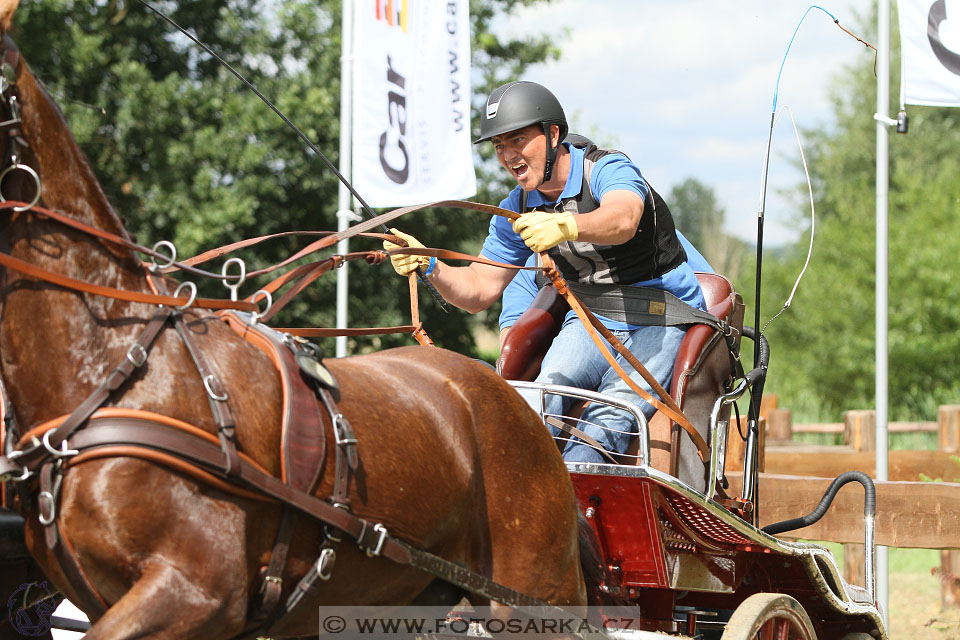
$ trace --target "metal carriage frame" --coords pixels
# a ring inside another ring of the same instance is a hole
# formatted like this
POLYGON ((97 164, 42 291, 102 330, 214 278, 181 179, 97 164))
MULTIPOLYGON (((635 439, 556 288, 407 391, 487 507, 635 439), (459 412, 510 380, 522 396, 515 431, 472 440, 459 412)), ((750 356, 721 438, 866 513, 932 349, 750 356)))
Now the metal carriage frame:
MULTIPOLYGON (((678 634, 699 638, 746 639, 784 638, 858 640, 886 638, 885 625, 876 604, 872 555, 874 540, 872 516, 865 518, 865 541, 868 551, 865 575, 866 589, 846 583, 830 551, 815 543, 781 540, 757 527, 751 519, 721 503, 716 489, 724 477, 727 422, 720 419, 722 408, 743 396, 752 381, 746 378, 736 389, 715 399, 709 427, 711 456, 706 491, 697 490, 685 482, 650 465, 650 430, 640 407, 599 393, 563 386, 512 380, 513 387, 542 394, 558 394, 585 401, 607 403, 632 414, 638 424, 636 456, 626 464, 566 462, 579 505, 595 533, 610 580, 602 590, 631 604, 632 631, 620 631, 620 636, 647 637, 678 634)), ((756 458, 747 451, 744 478, 755 471, 756 458)), ((756 499, 756 485, 744 489, 756 499)), ((623 610, 612 607, 611 616, 623 610)), ((561 417, 542 414, 544 419, 561 417)))

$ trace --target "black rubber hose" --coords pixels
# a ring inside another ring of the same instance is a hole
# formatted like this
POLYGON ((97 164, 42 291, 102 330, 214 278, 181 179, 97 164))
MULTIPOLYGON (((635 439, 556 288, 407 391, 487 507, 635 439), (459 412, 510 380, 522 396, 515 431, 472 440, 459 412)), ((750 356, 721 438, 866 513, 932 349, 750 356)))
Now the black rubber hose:
POLYGON ((768 525, 761 529, 766 533, 772 535, 798 529, 812 525, 825 515, 839 489, 850 482, 858 482, 863 486, 865 491, 864 514, 865 518, 871 518, 875 516, 876 510, 876 490, 872 479, 865 473, 858 471, 849 471, 838 476, 829 486, 817 507, 808 515, 768 525))
POLYGON ((757 349, 759 355, 757 367, 764 369, 768 368, 770 357, 770 349, 769 344, 764 335, 758 333, 754 327, 746 325, 743 328, 743 336, 753 340, 756 344, 755 349, 757 349))

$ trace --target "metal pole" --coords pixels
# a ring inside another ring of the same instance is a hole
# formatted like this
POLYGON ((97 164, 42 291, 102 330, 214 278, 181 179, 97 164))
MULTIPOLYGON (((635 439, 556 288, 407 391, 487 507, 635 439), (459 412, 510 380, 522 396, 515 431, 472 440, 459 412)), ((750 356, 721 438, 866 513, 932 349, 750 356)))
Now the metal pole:
MULTIPOLYGON (((890 48, 890 0, 879 0, 878 15, 877 123, 876 208, 876 301, 875 313, 876 323, 875 350, 876 436, 876 479, 882 481, 888 480, 888 232, 888 124, 880 119, 889 120, 890 48)), ((889 624, 888 602, 889 596, 887 547, 877 547, 877 602, 885 622, 889 624)))
MULTIPOLYGON (((353 80, 353 35, 354 7, 353 0, 343 0, 342 11, 341 93, 340 100, 340 119, 341 125, 339 151, 339 172, 349 181, 352 176, 352 102, 353 80)), ((341 329, 348 327, 348 267, 345 263, 337 272, 336 317, 336 328, 341 329)), ((347 229, 355 216, 351 210, 351 195, 345 183, 341 180, 338 193, 338 232, 347 229)), ((339 335, 336 339, 336 357, 345 357, 347 352, 347 338, 339 335)), ((337 252, 342 255, 349 252, 348 240, 341 240, 337 246, 337 252)))

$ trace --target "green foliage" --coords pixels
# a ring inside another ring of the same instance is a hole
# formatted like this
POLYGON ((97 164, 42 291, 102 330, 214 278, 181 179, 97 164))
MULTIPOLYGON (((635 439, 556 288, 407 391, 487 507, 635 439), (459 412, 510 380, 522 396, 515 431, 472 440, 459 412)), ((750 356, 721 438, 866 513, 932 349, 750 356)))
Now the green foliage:
MULTIPOLYGON (((244 238, 290 230, 335 230, 338 183, 335 177, 276 116, 223 67, 135 0, 36 0, 20 6, 12 33, 33 70, 57 99, 106 192, 131 231, 146 245, 162 239, 174 241, 182 257, 244 238), (103 115, 80 102, 104 108, 103 115)), ((338 161, 341 35, 340 0, 157 0, 156 6, 194 33, 246 77, 302 130, 335 165, 338 161)), ((537 0, 475 0, 471 3, 471 25, 476 104, 496 85, 518 76, 527 65, 558 55, 558 49, 545 34, 504 41, 490 31, 491 21, 518 6, 534 4, 537 0)), ((374 267, 355 262, 350 271, 350 323, 354 326, 383 326, 409 323, 406 284, 385 264, 374 267)), ((475 252, 488 224, 486 217, 440 210, 405 220, 400 225, 428 245, 475 252)), ((321 277, 274 320, 279 326, 333 326, 335 314, 335 277, 321 277)), ((475 351, 470 326, 479 320, 459 310, 445 315, 427 293, 421 292, 421 311, 428 331, 439 345, 469 354, 475 351)), ((308 240, 277 240, 241 254, 251 269, 278 261, 304 245, 308 240)), ((504 177, 485 158, 479 169, 479 201, 498 202, 505 191, 504 177)), ((360 338, 351 349, 366 350, 412 343, 408 335, 360 338)), ((354 240, 353 250, 378 248, 372 241, 354 240)), ((226 295, 222 287, 203 285, 204 295, 226 295)))
POLYGON ((677 227, 684 235, 701 253, 718 273, 722 274, 734 282, 738 279, 740 268, 747 251, 746 242, 727 234, 722 230, 726 211, 718 204, 715 191, 691 176, 673 187, 666 201, 674 218, 677 227))
MULTIPOLYGON (((839 420, 844 410, 874 406, 876 124, 872 118, 877 100, 872 51, 836 77, 833 92, 835 126, 805 132, 817 208, 816 236, 813 259, 790 309, 766 331, 773 350, 767 391, 777 393, 798 420, 824 421, 839 420)), ((948 108, 910 107, 909 135, 890 134, 889 243, 889 391, 891 420, 935 419, 937 405, 956 402, 960 394, 960 382, 957 355, 960 350, 960 312, 957 274, 960 239, 954 228, 960 213, 960 165, 955 150, 960 147, 960 111, 948 108)), ((803 264, 809 239, 808 235, 795 246, 765 258, 762 302, 764 322, 782 307, 803 264)), ((894 39, 891 69, 899 69, 899 43, 894 39)), ((891 104, 898 104, 896 81, 891 89, 891 104)), ((752 288, 743 288, 748 305, 752 305, 752 288)))

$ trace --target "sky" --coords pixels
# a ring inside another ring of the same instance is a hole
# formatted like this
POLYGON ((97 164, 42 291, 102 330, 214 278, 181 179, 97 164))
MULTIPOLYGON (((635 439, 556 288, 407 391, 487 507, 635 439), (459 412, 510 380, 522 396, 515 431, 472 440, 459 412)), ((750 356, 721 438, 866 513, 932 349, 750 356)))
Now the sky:
MULTIPOLYGON (((665 197, 673 186, 692 176, 713 189, 726 213, 725 231, 755 242, 762 170, 778 72, 791 37, 810 3, 791 0, 710 0, 555 0, 549 5, 520 10, 502 28, 505 35, 570 29, 569 37, 561 39, 562 60, 530 67, 523 77, 549 87, 563 104, 572 129, 626 152, 640 167, 647 180, 665 197)), ((866 54, 864 45, 842 32, 827 14, 815 8, 806 16, 787 57, 779 85, 777 107, 789 106, 800 129, 831 126, 829 90, 836 72, 866 54)), ((796 240, 798 207, 776 192, 803 182, 803 173, 790 163, 800 157, 789 114, 784 113, 775 127, 764 219, 764 246, 773 246, 796 240)), ((835 16, 841 25, 869 41, 875 39, 876 25, 871 23, 867 34, 862 33, 873 0, 828 0, 818 5, 835 16)), ((899 87, 899 71, 892 71, 891 84, 899 87)))

